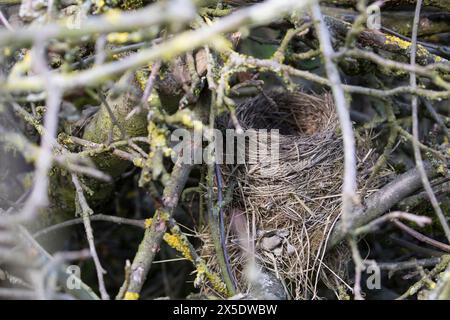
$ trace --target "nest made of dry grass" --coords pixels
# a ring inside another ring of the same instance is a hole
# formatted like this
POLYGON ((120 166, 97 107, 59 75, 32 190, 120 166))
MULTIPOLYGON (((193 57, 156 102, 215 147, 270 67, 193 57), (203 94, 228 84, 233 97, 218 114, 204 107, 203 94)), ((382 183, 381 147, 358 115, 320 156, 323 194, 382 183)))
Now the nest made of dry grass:
MULTIPOLYGON (((236 180, 237 184, 231 204, 225 211, 227 242, 227 249, 230 255, 230 263, 241 292, 245 292, 247 288, 244 271, 249 249, 242 241, 242 232, 249 239, 259 264, 274 274, 281 280, 289 297, 295 299, 317 298, 317 287, 319 279, 325 280, 326 284, 335 288, 346 284, 345 265, 349 259, 348 251, 341 248, 325 255, 325 249, 328 235, 340 212, 343 165, 343 144, 333 100, 329 93, 319 95, 300 92, 270 92, 261 94, 242 103, 236 110, 237 117, 243 129, 278 129, 280 133, 279 140, 279 162, 275 165, 269 165, 264 162, 242 165, 236 168, 221 166, 226 181, 230 182, 236 180), (237 226, 235 221, 245 221, 244 225, 237 226), (246 219, 234 219, 240 215, 246 219)), ((207 231, 201 234, 204 243, 202 253, 211 268, 218 269, 213 247, 207 231)), ((371 157, 365 157, 365 163, 359 163, 359 178, 364 179, 368 168, 372 166, 371 157)), ((359 145, 359 153, 363 154, 367 153, 367 146, 359 145)))

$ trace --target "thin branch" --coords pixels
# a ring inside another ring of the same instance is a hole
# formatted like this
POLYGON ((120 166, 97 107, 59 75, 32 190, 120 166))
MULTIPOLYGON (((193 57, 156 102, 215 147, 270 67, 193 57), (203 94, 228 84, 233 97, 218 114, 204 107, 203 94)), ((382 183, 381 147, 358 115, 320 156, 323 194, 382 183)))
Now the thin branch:
MULTIPOLYGON (((339 72, 332 59, 334 52, 331 42, 331 37, 326 27, 321 13, 319 4, 316 3, 311 6, 311 10, 316 30, 320 43, 321 49, 325 63, 325 68, 327 76, 329 80, 335 103, 343 138, 344 158, 344 175, 342 189, 342 196, 341 215, 342 227, 345 232, 349 232, 354 208, 359 202, 356 192, 357 187, 356 178, 357 171, 355 143, 354 134, 349 112, 349 105, 346 99, 340 78, 339 72)), ((360 300, 362 299, 360 283, 361 277, 361 272, 365 269, 362 261, 355 238, 349 237, 349 241, 352 251, 353 260, 355 264, 355 278, 354 293, 355 299, 360 300)))
POLYGON ((72 174, 72 181, 75 187, 76 193, 76 200, 77 208, 79 205, 79 212, 83 220, 84 225, 89 246, 94 262, 96 268, 99 285, 99 289, 103 300, 109 300, 109 296, 106 290, 103 276, 106 272, 101 265, 95 246, 94 237, 92 227, 90 221, 90 217, 93 213, 92 209, 89 206, 86 199, 80 182, 78 178, 75 174, 72 174))
POLYGON ((11 44, 18 45, 33 43, 38 38, 44 41, 48 39, 78 39, 85 36, 115 32, 123 32, 141 28, 144 29, 154 25, 158 25, 174 21, 178 23, 186 23, 195 17, 195 9, 189 1, 176 0, 174 1, 160 2, 142 9, 130 12, 120 12, 115 10, 103 15, 91 17, 82 22, 82 28, 75 28, 65 27, 57 23, 16 30, 15 32, 5 31, 0 31, 0 46, 6 46, 11 44))
MULTIPOLYGON (((382 263, 377 262, 377 266, 381 269, 383 270, 387 270, 391 272, 399 271, 409 269, 413 269, 419 267, 429 267, 437 265, 438 263, 442 261, 442 257, 430 257, 432 258, 420 259, 414 259, 410 261, 396 262, 380 262, 382 263)), ((371 263, 366 263, 369 264, 371 263)))
POLYGON ((0 22, 10 31, 14 31, 14 29, 11 25, 7 19, 4 15, 1 9, 0 11, 0 22))
MULTIPOLYGON (((144 229, 145 227, 145 220, 130 219, 121 217, 99 214, 95 214, 90 217, 90 221, 102 221, 115 223, 120 225, 122 224, 126 225, 135 226, 144 229)), ((64 228, 82 223, 83 223, 83 218, 81 217, 62 222, 40 230, 34 233, 32 237, 37 238, 43 236, 51 232, 64 228)))
MULTIPOLYGON (((65 267, 60 265, 58 269, 57 276, 58 282, 64 290, 66 292, 72 295, 76 298, 82 300, 98 300, 99 298, 93 291, 92 289, 79 279, 76 275, 67 273, 65 267), (75 280, 82 285, 78 288, 72 288, 67 286, 68 281, 69 277, 75 280)), ((32 251, 28 253, 30 257, 31 256, 38 257, 40 262, 47 263, 52 263, 55 259, 55 257, 51 256, 29 233, 24 227, 20 226, 18 228, 20 237, 24 244, 26 249, 32 251)))
POLYGON ((388 221, 393 221, 394 223, 398 220, 395 219, 404 219, 415 223, 421 227, 432 222, 430 218, 425 216, 419 216, 405 212, 398 211, 394 211, 374 220, 367 224, 354 230, 354 235, 358 236, 372 232, 378 230, 379 226, 384 223, 388 221))
POLYGON ((420 241, 426 243, 443 251, 450 253, 450 245, 448 245, 430 238, 418 232, 397 220, 394 220, 393 223, 400 229, 407 233, 411 236, 420 241))
MULTIPOLYGON (((270 0, 262 3, 241 9, 219 20, 211 25, 206 25, 196 30, 184 32, 160 44, 148 49, 144 49, 135 54, 117 61, 97 66, 87 70, 64 75, 54 75, 61 87, 67 90, 79 87, 94 86, 107 79, 128 70, 133 70, 152 61, 156 61, 163 58, 168 60, 184 52, 193 50, 211 41, 217 47, 224 49, 228 48, 228 46, 219 35, 236 30, 243 26, 257 26, 265 24, 295 10, 299 10, 307 6, 312 0, 299 1, 295 0, 270 0), (262 16, 261 12, 266 12, 262 16)), ((13 90, 38 91, 42 90, 45 80, 39 76, 30 76, 19 79, 14 79, 13 83, 9 81, 3 85, 4 90, 13 90)), ((0 33, 0 46, 12 39, 2 39, 2 33, 0 33)), ((95 29, 94 33, 105 30, 99 30, 95 29)), ((57 35, 51 34, 52 38, 57 35)))
POLYGON ((47 205, 48 199, 47 191, 48 185, 48 171, 50 170, 52 163, 52 143, 57 133, 58 123, 58 115, 60 107, 62 92, 58 86, 51 77, 46 81, 47 85, 47 109, 44 118, 44 129, 42 136, 39 156, 36 162, 36 167, 33 187, 30 195, 20 213, 15 215, 4 217, 2 223, 17 223, 32 219, 39 209, 43 208, 47 205))
POLYGON ((323 22, 323 18, 318 3, 311 6, 312 14, 321 46, 322 52, 325 62, 325 67, 328 79, 329 79, 338 115, 343 138, 344 156, 344 176, 342 190, 342 221, 344 230, 348 230, 354 205, 358 203, 358 198, 356 194, 356 155, 354 134, 349 112, 349 106, 345 96, 340 77, 339 72, 332 60, 334 52, 331 43, 331 39, 328 30, 323 22))
POLYGON ((136 107, 126 116, 125 120, 127 120, 131 118, 134 114, 139 113, 142 111, 142 107, 147 110, 149 109, 148 102, 148 100, 151 94, 158 74, 162 64, 160 60, 158 60, 153 64, 151 69, 150 74, 143 92, 141 99, 140 104, 136 107))
POLYGON ((445 126, 444 120, 443 120, 441 115, 436 112, 436 111, 429 101, 425 99, 423 99, 423 101, 428 111, 445 134, 450 141, 450 132, 446 125, 445 126))
MULTIPOLYGON (((445 216, 433 191, 427 176, 424 166, 418 142, 419 140, 418 106, 418 100, 417 96, 412 96, 412 120, 413 142, 414 155, 416 162, 416 166, 418 169, 424 188, 427 193, 433 208, 440 222, 449 243, 450 243, 450 229, 445 216)), ((421 5, 422 5, 422 0, 417 0, 416 8, 414 17, 412 35, 412 39, 410 63, 413 67, 416 62, 417 36, 421 5)), ((416 74, 413 72, 410 73, 410 85, 413 89, 417 87, 416 78, 416 74)))

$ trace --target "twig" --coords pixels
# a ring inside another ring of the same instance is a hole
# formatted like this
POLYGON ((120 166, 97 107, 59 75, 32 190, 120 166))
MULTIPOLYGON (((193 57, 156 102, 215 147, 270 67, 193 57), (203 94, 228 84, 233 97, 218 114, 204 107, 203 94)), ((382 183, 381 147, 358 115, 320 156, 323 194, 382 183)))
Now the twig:
POLYGON ((276 51, 273 55, 274 60, 278 61, 278 62, 282 64, 285 59, 286 51, 291 40, 298 34, 308 30, 311 26, 311 23, 306 23, 301 26, 301 27, 293 29, 289 29, 286 33, 280 45, 276 51))
POLYGON ((398 211, 394 211, 374 220, 367 224, 354 230, 354 235, 359 236, 371 232, 376 231, 379 227, 379 225, 384 223, 388 221, 393 221, 394 223, 399 222, 395 219, 404 219, 415 223, 419 226, 422 227, 427 224, 431 223, 431 218, 424 216, 419 216, 405 212, 398 211))
POLYGON ((395 236, 391 234, 390 236, 389 234, 389 240, 390 240, 397 245, 399 245, 408 249, 416 253, 427 256, 440 257, 445 253, 440 250, 437 250, 422 246, 419 245, 413 242, 395 236))
POLYGON ((47 108, 44 119, 44 129, 42 136, 39 156, 36 162, 36 167, 34 179, 34 182, 31 193, 20 213, 12 216, 4 217, 2 223, 18 223, 31 219, 36 213, 40 209, 46 206, 48 201, 47 189, 48 187, 48 171, 50 170, 52 163, 52 146, 57 132, 58 124, 58 115, 60 107, 62 92, 51 76, 46 82, 47 84, 47 108))
MULTIPOLYGON (((98 300, 99 298, 93 291, 92 289, 83 282, 75 275, 66 273, 64 266, 59 266, 57 276, 58 282, 63 288, 66 292, 72 295, 76 298, 82 300, 98 300), (80 283, 80 288, 72 288, 67 286, 67 281, 70 277, 80 283)), ((36 256, 44 263, 51 263, 55 258, 50 255, 29 233, 24 227, 20 226, 18 228, 20 237, 23 242, 28 250, 32 250, 32 254, 29 256, 36 256)))
POLYGON ((416 239, 422 242, 426 243, 443 251, 450 253, 450 245, 448 245, 430 238, 418 232, 397 220, 392 221, 396 226, 416 239))
POLYGON ((343 138, 344 154, 344 174, 342 190, 342 221, 344 230, 348 230, 350 221, 354 206, 358 202, 358 198, 356 194, 356 161, 355 142, 353 130, 349 112, 349 106, 344 93, 338 70, 331 58, 334 53, 331 43, 330 35, 323 22, 323 18, 318 3, 311 6, 312 15, 314 19, 317 32, 325 62, 326 71, 331 87, 338 115, 343 138))
POLYGON ((450 255, 444 255, 446 256, 442 256, 442 258, 439 264, 435 266, 435 268, 429 272, 426 276, 422 278, 408 289, 404 294, 397 298, 397 300, 402 300, 417 293, 425 284, 429 279, 431 279, 444 270, 448 265, 450 261, 450 255))
POLYGON ((6 281, 10 283, 12 285, 19 285, 25 288, 30 289, 33 287, 23 279, 12 274, 7 271, 0 268, 0 281, 6 281))
MULTIPOLYGON (((54 153, 52 157, 53 161, 59 166, 68 170, 73 173, 82 174, 104 181, 110 181, 110 177, 95 168, 73 163, 77 160, 84 160, 82 159, 77 159, 77 155, 64 152, 62 145, 61 148, 54 153), (64 154, 58 154, 60 150, 64 154)), ((1 125, 0 128, 0 141, 13 145, 27 160, 35 162, 39 158, 40 152, 40 148, 26 139, 26 137, 19 133, 6 131, 1 125)))
POLYGON ((83 156, 87 156, 96 154, 100 154, 106 152, 111 151, 113 155, 114 155, 120 158, 134 163, 138 163, 141 157, 137 157, 132 154, 117 148, 129 145, 129 141, 133 141, 142 142, 139 137, 113 142, 109 145, 101 144, 90 141, 80 138, 73 136, 67 138, 67 142, 72 142, 81 146, 85 147, 87 150, 82 151, 77 154, 83 156))
MULTIPOLYGON (((222 182, 220 174, 220 169, 216 164, 215 154, 209 154, 206 180, 207 184, 208 223, 211 236, 213 240, 216 256, 224 281, 231 296, 236 293, 236 283, 231 268, 226 244, 225 229, 223 222, 223 214, 221 206, 223 205, 222 188, 222 182), (218 195, 217 204, 214 204, 214 176, 217 180, 218 189, 218 195)), ((212 92, 209 123, 209 128, 213 133, 215 122, 216 106, 216 93, 212 92)))
MULTIPOLYGON (((50 297, 54 296, 54 292, 57 288, 58 276, 59 269, 62 264, 66 262, 76 260, 86 259, 90 257, 90 251, 87 249, 83 249, 78 251, 64 251, 55 253, 52 260, 47 261, 41 270, 39 275, 36 280, 35 283, 38 299, 42 300, 46 300, 50 297)), ((68 282, 66 282, 66 286, 68 286, 68 282)), ((78 286, 74 286, 75 288, 78 286)))
POLYGON ((124 271, 125 276, 124 277, 125 279, 123 284, 120 288, 118 293, 116 296, 115 300, 122 300, 124 297, 127 289, 129 285, 131 274, 131 264, 129 260, 127 259, 125 264, 124 271))
MULTIPOLYGON (((291 66, 279 63, 273 60, 261 59, 232 52, 230 52, 231 61, 236 67, 237 71, 239 66, 244 66, 249 69, 259 69, 271 72, 275 72, 282 77, 286 75, 297 77, 329 87, 331 87, 331 83, 328 79, 307 71, 297 69, 291 66)), ((390 89, 383 89, 383 90, 352 85, 343 84, 342 87, 345 92, 372 96, 382 98, 403 94, 411 94, 426 97, 432 100, 450 98, 450 91, 437 91, 419 88, 413 88, 410 86, 401 86, 390 89)), ((230 70, 223 70, 222 77, 229 77, 230 70)), ((224 69, 230 66, 225 65, 224 69)))
MULTIPOLYGON (((449 243, 450 243, 450 228, 444 214, 441 209, 428 179, 424 166, 418 143, 419 137, 418 110, 418 100, 417 96, 412 96, 412 120, 413 142, 414 155, 416 163, 424 188, 427 193, 434 210, 440 222, 449 243)), ((411 51, 410 64, 414 66, 416 62, 417 36, 419 19, 422 0, 417 0, 416 8, 414 17, 412 33, 412 40, 411 51)), ((415 72, 410 72, 410 85, 413 89, 417 87, 415 72)))
POLYGON ((432 258, 420 259, 414 259, 410 261, 396 262, 377 262, 377 266, 381 269, 383 270, 387 270, 391 272, 399 271, 409 269, 417 268, 418 266, 425 267, 429 267, 434 266, 440 262, 442 261, 442 257, 430 257, 432 258))
POLYGON ((75 174, 72 174, 72 181, 75 187, 76 193, 76 204, 79 209, 79 213, 83 219, 83 223, 84 225, 89 246, 94 262, 96 268, 99 285, 99 289, 103 300, 109 300, 109 296, 106 290, 103 276, 106 272, 101 265, 95 246, 94 237, 92 227, 90 221, 90 217, 93 213, 87 202, 80 182, 78 178, 75 174))
POLYGON ((423 101, 428 111, 434 119, 439 126, 440 126, 442 130, 448 138, 450 141, 450 132, 446 125, 445 126, 444 120, 443 120, 441 115, 439 115, 428 100, 424 99, 421 101, 423 101))
MULTIPOLYGON (((90 221, 103 221, 126 225, 135 226, 144 229, 145 227, 145 221, 141 220, 131 219, 114 216, 99 214, 95 214, 90 217, 90 221)), ((84 222, 82 216, 81 218, 77 218, 62 222, 40 230, 33 234, 33 238, 37 238, 59 229, 79 224, 84 222)))
POLYGON ((412 135, 406 130, 402 128, 399 124, 395 124, 399 133, 404 137, 412 142, 416 141, 418 148, 424 150, 422 151, 428 152, 432 154, 436 157, 444 161, 445 161, 446 157, 438 151, 425 145, 419 141, 415 139, 413 135, 412 135))
POLYGON ((372 52, 370 52, 360 49, 355 48, 350 50, 344 50, 336 53, 335 57, 337 58, 341 56, 348 56, 358 58, 363 58, 371 61, 382 67, 387 68, 396 69, 408 72, 414 72, 419 75, 430 78, 435 84, 445 89, 450 90, 450 84, 444 81, 441 77, 437 71, 436 64, 431 64, 426 66, 414 65, 403 63, 397 61, 386 59, 372 52))
MULTIPOLYGON (((349 106, 345 96, 337 67, 332 60, 333 50, 329 33, 324 23, 319 4, 316 3, 311 6, 311 10, 317 34, 319 39, 324 60, 326 73, 329 80, 335 103, 343 138, 344 158, 344 174, 342 190, 342 197, 341 218, 343 230, 347 233, 349 230, 355 205, 359 202, 356 192, 357 185, 356 182, 356 155, 354 134, 349 112, 349 106)), ((355 299, 360 300, 362 299, 360 283, 361 277, 361 272, 365 269, 355 239, 350 236, 348 240, 352 250, 353 260, 355 264, 355 278, 354 293, 355 299)))
POLYGON ((150 96, 152 92, 156 78, 161 67, 162 63, 159 59, 152 66, 152 67, 149 78, 144 89, 143 96, 142 94, 141 102, 144 107, 148 108, 148 99, 150 96))
POLYGON ((14 29, 10 24, 6 18, 1 10, 0 11, 0 22, 10 31, 14 31, 14 29))
POLYGON ((360 285, 362 273, 365 269, 364 263, 358 248, 357 243, 355 237, 349 237, 348 240, 351 250, 353 261, 355 265, 355 282, 353 290, 353 292, 355 300, 363 300, 363 297, 361 291, 361 283, 360 285))
POLYGON ((131 118, 135 113, 138 113, 142 111, 142 107, 146 108, 144 109, 149 109, 148 102, 148 100, 152 92, 155 82, 156 78, 158 74, 162 64, 160 60, 157 60, 152 66, 149 77, 143 92, 141 99, 140 104, 136 107, 126 116, 125 120, 127 120, 131 118))

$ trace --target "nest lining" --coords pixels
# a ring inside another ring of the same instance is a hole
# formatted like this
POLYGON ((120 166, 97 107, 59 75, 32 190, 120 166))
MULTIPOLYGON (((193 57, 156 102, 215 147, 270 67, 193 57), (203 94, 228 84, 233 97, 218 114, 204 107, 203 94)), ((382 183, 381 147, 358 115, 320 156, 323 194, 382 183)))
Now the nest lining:
MULTIPOLYGON (((231 205, 225 212, 227 224, 227 246, 230 256, 230 262, 241 293, 247 290, 244 272, 248 248, 242 242, 242 237, 237 229, 245 229, 246 236, 252 244, 258 263, 276 275, 282 282, 289 297, 296 299, 316 297, 318 275, 329 285, 335 287, 342 282, 344 266, 349 257, 346 249, 340 248, 331 254, 324 255, 328 233, 340 213, 341 201, 340 197, 343 169, 343 147, 342 138, 338 131, 338 121, 333 101, 330 94, 317 95, 300 92, 270 92, 261 94, 241 104, 236 111, 239 122, 244 129, 278 129, 280 133, 279 140, 279 160, 277 164, 268 166, 264 163, 249 164, 241 165, 234 173, 230 167, 222 166, 223 174, 230 181, 237 179, 237 185, 231 205), (245 217, 245 227, 235 225, 233 217, 237 213, 245 217)), ((203 256, 207 258, 211 267, 218 269, 211 240, 204 232, 203 256)), ((367 170, 372 164, 369 157, 365 163, 359 164, 360 173, 367 170)), ((364 152, 365 146, 359 146, 359 151, 364 152)))

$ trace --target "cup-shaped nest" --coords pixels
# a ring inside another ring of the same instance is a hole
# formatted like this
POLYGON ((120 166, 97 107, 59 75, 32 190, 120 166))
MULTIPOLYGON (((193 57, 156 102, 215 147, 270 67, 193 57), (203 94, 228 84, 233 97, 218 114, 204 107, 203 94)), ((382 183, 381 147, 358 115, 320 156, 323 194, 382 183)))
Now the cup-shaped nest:
MULTIPOLYGON (((300 299, 315 297, 319 278, 335 288, 342 284, 344 265, 348 260, 347 250, 340 248, 338 253, 325 253, 328 235, 340 213, 344 150, 333 99, 329 93, 319 95, 300 92, 270 92, 261 94, 242 103, 236 110, 237 118, 244 130, 253 129, 279 130, 278 143, 273 144, 267 139, 268 148, 278 147, 278 161, 272 162, 264 161, 237 166, 222 166, 223 178, 229 185, 236 184, 233 200, 224 211, 227 239, 227 250, 230 256, 229 261, 240 291, 245 292, 248 278, 244 271, 250 257, 253 253, 258 264, 274 274, 284 285, 287 293, 291 298, 300 299)), ((211 239, 204 238, 205 242, 203 253, 209 260, 210 265, 216 265, 211 239)), ((370 157, 365 157, 365 163, 359 163, 360 176, 367 171, 371 161, 370 157)), ((359 145, 359 152, 364 153, 367 147, 359 145)))

